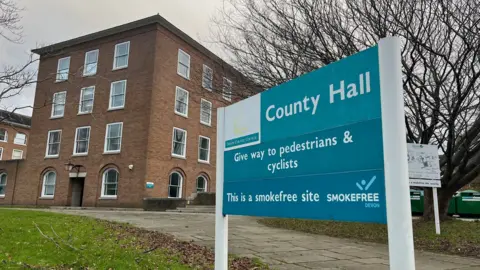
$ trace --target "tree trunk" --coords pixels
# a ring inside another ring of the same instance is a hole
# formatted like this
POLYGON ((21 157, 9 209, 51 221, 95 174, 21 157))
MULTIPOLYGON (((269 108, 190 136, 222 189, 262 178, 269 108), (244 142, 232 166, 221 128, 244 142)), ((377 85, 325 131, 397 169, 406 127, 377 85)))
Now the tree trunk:
MULTIPOLYGON (((438 200, 439 212, 440 220, 444 220, 448 219, 448 208, 450 200, 455 192, 455 191, 443 188, 437 189, 438 196, 438 200)), ((424 220, 434 220, 434 209, 433 196, 433 192, 432 188, 424 188, 424 211, 423 216, 424 220)))

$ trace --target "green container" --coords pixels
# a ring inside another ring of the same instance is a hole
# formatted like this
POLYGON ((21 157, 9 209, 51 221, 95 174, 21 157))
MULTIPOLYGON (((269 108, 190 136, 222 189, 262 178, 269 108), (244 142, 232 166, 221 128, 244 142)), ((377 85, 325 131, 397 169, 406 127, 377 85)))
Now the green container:
POLYGON ((413 214, 422 214, 424 211, 424 194, 423 190, 410 190, 411 205, 412 213, 413 214))
POLYGON ((448 210, 448 215, 452 215, 457 214, 457 206, 456 202, 457 202, 458 193, 456 193, 450 200, 448 210))
POLYGON ((460 192, 457 198, 456 197, 457 210, 457 214, 462 215, 480 215, 480 192, 473 190, 467 190, 460 192))

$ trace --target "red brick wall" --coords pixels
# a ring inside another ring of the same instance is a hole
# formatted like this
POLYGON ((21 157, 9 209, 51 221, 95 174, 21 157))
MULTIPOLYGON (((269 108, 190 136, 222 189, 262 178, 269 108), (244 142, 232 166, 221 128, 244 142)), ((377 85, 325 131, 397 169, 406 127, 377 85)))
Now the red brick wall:
POLYGON ((18 183, 20 183, 24 180, 22 177, 22 172, 24 172, 25 166, 25 160, 5 160, 0 162, 0 174, 7 173, 7 185, 5 189, 5 196, 0 198, 0 205, 22 204, 23 205, 31 205, 35 204, 32 194, 32 189, 28 188, 21 190, 18 189, 18 183))
POLYGON ((207 176, 208 180, 207 191, 215 192, 216 136, 216 109, 230 103, 222 100, 221 93, 223 76, 233 79, 222 66, 216 63, 198 51, 176 36, 159 26, 156 47, 154 77, 148 148, 147 172, 146 180, 155 184, 155 188, 146 190, 145 197, 168 197, 169 174, 176 169, 184 175, 182 198, 191 196, 196 190, 196 178, 202 174, 207 176), (186 159, 171 157, 173 127, 181 128, 187 131, 186 159), (176 85, 189 91, 188 118, 175 114, 174 108, 176 85), (181 49, 190 55, 190 79, 188 80, 177 74, 178 49, 181 49), (199 135, 210 137, 210 164, 198 163, 198 153, 199 135), (203 98, 213 103, 211 127, 200 123, 200 103, 203 98), (203 64, 208 65, 214 72, 214 89, 211 93, 202 87, 203 64))
POLYGON ((29 157, 22 168, 18 173, 22 180, 17 182, 16 189, 21 196, 15 196, 14 203, 48 205, 70 205, 71 195, 71 181, 68 173, 64 169, 64 164, 70 160, 74 165, 82 165, 81 172, 86 172, 83 201, 83 206, 140 207, 144 197, 168 197, 169 174, 176 168, 184 175, 182 197, 186 198, 196 191, 196 179, 201 173, 208 177, 208 191, 215 191, 216 109, 226 104, 218 91, 222 89, 222 76, 234 79, 221 64, 213 61, 167 30, 156 24, 69 48, 59 54, 51 55, 41 58, 39 69, 39 83, 37 84, 30 140, 28 145, 29 157), (120 154, 103 154, 106 123, 123 122, 123 136, 120 154), (103 170, 110 167, 116 167, 120 173, 117 199, 111 200, 100 199, 103 170), (125 109, 108 112, 110 82, 125 79, 127 83, 125 109), (90 142, 88 155, 83 157, 73 156, 75 129, 82 126, 91 126, 90 142), (186 160, 171 157, 173 126, 187 130, 187 145, 186 160), (120 70, 112 71, 115 44, 130 40, 130 51, 128 68, 120 70), (93 113, 86 115, 77 115, 81 88, 96 85, 93 113), (59 158, 45 158, 48 130, 62 129, 60 153, 59 158), (189 91, 188 119, 174 113, 176 85, 189 91), (99 57, 97 75, 90 77, 82 77, 85 52, 99 48, 99 57), (50 119, 53 93, 67 90, 65 116, 58 119, 50 119), (53 199, 40 198, 44 173, 53 169, 57 174, 55 194, 53 199), (177 74, 177 61, 179 48, 191 55, 190 81, 177 74), (54 82, 58 59, 71 55, 69 80, 65 82, 54 82), (210 164, 198 163, 199 134, 210 138, 210 164), (211 127, 200 124, 200 101, 202 97, 213 103, 211 127), (202 75, 204 62, 214 70, 214 91, 210 92, 202 88, 202 75), (154 189, 146 189, 145 182, 155 182, 154 189), (128 169, 128 165, 133 165, 133 170, 128 169))
MULTIPOLYGON (((155 29, 151 27, 147 29, 137 29, 118 36, 100 40, 67 50, 60 55, 41 58, 39 69, 39 78, 41 82, 37 84, 35 100, 35 109, 33 113, 27 176, 29 185, 36 185, 43 180, 42 175, 48 167, 58 172, 54 199, 38 199, 38 204, 69 205, 71 185, 68 173, 64 169, 64 164, 70 159, 73 164, 82 165, 87 175, 85 180, 83 202, 83 206, 141 206, 143 195, 143 181, 145 173, 146 152, 153 65, 152 55, 154 55, 155 29), (107 165, 115 165, 120 172, 118 196, 116 200, 100 200, 102 173, 107 165), (106 124, 115 122, 123 122, 123 130, 121 154, 103 154, 106 124), (121 110, 108 111, 108 106, 111 82, 127 79, 125 108, 121 110), (91 126, 90 141, 88 155, 83 157, 73 157, 75 129, 82 126, 91 126), (115 44, 130 40, 130 51, 128 68, 112 72, 115 44), (87 115, 77 115, 81 87, 96 85, 93 112, 87 115), (46 145, 48 130, 62 129, 62 134, 59 158, 45 158, 46 145), (99 48, 99 55, 97 75, 90 77, 82 77, 85 52, 99 48), (50 119, 53 93, 67 90, 65 113, 64 118, 50 119), (69 81, 56 83, 54 76, 59 58, 71 55, 69 81), (130 164, 134 165, 133 171, 127 168, 130 164)), ((38 195, 41 191, 41 185, 38 185, 38 195)))
POLYGON ((0 145, 3 149, 3 153, 1 159, 2 160, 11 160, 12 158, 12 154, 14 149, 21 150, 23 151, 23 159, 25 159, 27 154, 27 147, 26 145, 24 145, 14 144, 14 139, 16 134, 20 132, 26 134, 27 138, 27 144, 28 146, 29 141, 29 136, 30 130, 26 128, 21 127, 14 125, 16 126, 6 123, 1 123, 0 121, 0 128, 6 130, 8 135, 7 142, 0 141, 0 145))

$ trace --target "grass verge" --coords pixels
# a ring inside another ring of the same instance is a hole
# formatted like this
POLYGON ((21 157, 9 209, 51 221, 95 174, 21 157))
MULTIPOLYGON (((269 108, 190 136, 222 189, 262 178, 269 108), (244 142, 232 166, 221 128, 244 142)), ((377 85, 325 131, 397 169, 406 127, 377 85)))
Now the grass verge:
MULTIPOLYGON (((469 222, 457 220, 446 221, 441 223, 442 235, 435 235, 435 226, 433 222, 427 222, 420 220, 414 220, 413 225, 415 248, 417 250, 425 250, 443 253, 474 257, 480 258, 480 222, 469 222)), ((387 244, 388 239, 387 234, 387 225, 375 224, 344 222, 322 221, 291 219, 272 219, 268 218, 259 220, 260 223, 272 227, 281 228, 305 232, 314 234, 318 234, 341 238, 355 239, 361 241, 387 244)))
MULTIPOLYGON (((125 224, 97 220, 92 218, 26 210, 18 210, 0 209, 0 269, 170 269, 174 270, 195 269, 213 269, 214 254, 210 249, 186 242, 179 241, 168 235, 141 229, 125 224)), ((261 269, 268 269, 248 258, 236 258, 231 261, 230 269, 251 269, 257 266, 261 269)))

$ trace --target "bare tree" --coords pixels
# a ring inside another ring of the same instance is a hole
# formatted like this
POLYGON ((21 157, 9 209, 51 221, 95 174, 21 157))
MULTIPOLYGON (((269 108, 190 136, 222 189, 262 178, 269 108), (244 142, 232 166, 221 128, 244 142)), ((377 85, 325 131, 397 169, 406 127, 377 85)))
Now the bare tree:
MULTIPOLYGON (((383 37, 398 36, 403 40, 402 54, 403 86, 405 90, 407 141, 417 143, 438 145, 441 154, 442 187, 439 191, 439 204, 442 217, 446 217, 449 200, 456 191, 479 177, 480 169, 480 107, 479 103, 480 69, 480 2, 475 0, 254 0, 230 0, 224 4, 223 12, 215 20, 217 26, 215 38, 225 49, 238 69, 259 84, 266 88, 276 85, 374 45, 383 37)), ((431 219, 433 214, 431 191, 426 189, 424 218, 431 219)))
MULTIPOLYGON (((17 65, 10 65, 3 63, 0 69, 0 101, 4 101, 15 96, 20 95, 23 90, 36 82, 36 70, 34 67, 34 63, 39 60, 31 54, 27 60, 23 64, 17 65)), ((0 38, 2 38, 8 42, 19 44, 22 42, 23 34, 23 29, 20 24, 21 18, 20 14, 22 10, 15 1, 9 0, 0 0, 0 38)), ((13 108, 8 110, 9 113, 1 113, 0 122, 9 118, 12 118, 14 113, 18 110, 27 108, 32 106, 13 106, 13 108)))

